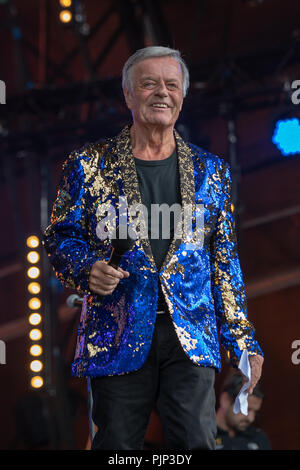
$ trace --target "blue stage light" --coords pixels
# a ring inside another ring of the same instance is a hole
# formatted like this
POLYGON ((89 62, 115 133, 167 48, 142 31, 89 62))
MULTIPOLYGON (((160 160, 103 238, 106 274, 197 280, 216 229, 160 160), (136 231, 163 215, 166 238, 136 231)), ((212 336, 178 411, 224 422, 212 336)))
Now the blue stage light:
POLYGON ((277 147, 281 152, 284 156, 292 155, 300 153, 300 121, 296 118, 291 118, 293 119, 278 120, 275 126, 275 129, 272 137, 272 141, 277 147))

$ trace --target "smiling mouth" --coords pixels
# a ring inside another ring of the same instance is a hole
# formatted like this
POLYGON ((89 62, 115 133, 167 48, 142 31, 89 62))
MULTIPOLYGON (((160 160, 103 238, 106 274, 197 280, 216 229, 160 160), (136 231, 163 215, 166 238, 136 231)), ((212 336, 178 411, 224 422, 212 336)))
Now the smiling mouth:
POLYGON ((151 107, 159 109, 167 109, 170 107, 167 104, 163 103, 153 103, 151 106, 151 107))

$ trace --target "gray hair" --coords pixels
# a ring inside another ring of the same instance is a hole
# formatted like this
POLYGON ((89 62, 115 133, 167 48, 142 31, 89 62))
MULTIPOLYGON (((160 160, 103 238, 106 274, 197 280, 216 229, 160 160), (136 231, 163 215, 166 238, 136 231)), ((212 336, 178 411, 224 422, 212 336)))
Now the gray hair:
POLYGON ((128 59, 124 65, 122 72, 122 87, 127 89, 131 91, 133 90, 132 75, 132 67, 139 62, 148 58, 159 57, 171 57, 177 60, 181 67, 183 76, 183 95, 185 98, 189 85, 189 72, 187 67, 178 50, 172 49, 167 47, 159 46, 150 46, 138 50, 132 55, 128 59))

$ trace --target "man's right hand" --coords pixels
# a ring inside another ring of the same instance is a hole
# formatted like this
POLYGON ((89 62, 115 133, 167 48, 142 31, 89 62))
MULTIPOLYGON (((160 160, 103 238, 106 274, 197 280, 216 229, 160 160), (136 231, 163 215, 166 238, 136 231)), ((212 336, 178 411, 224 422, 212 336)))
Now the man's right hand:
POLYGON ((109 265, 105 262, 101 261, 96 261, 98 262, 94 263, 91 269, 89 277, 89 287, 91 291, 97 294, 102 295, 111 295, 121 279, 129 277, 129 272, 125 271, 120 268, 116 269, 109 265))

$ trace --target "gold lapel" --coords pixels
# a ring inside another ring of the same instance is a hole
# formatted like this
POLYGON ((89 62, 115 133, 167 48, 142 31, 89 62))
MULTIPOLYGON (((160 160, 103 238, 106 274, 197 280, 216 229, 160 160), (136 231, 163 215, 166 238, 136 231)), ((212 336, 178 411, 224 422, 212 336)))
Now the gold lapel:
MULTIPOLYGON (((120 170, 122 174, 123 188, 127 201, 128 207, 137 204, 142 204, 137 175, 131 144, 130 131, 130 126, 128 125, 121 131, 116 140, 116 150, 120 166, 120 170)), ((192 151, 175 130, 174 134, 176 142, 180 181, 180 187, 182 207, 182 219, 179 223, 183 222, 183 212, 184 206, 189 205, 194 208, 195 204, 195 192, 194 167, 192 157, 192 151)), ((179 238, 174 238, 171 242, 166 256, 161 269, 163 269, 171 260, 174 254, 183 240, 179 238)), ((153 265, 157 270, 152 252, 150 242, 148 237, 139 240, 146 254, 153 265)))

